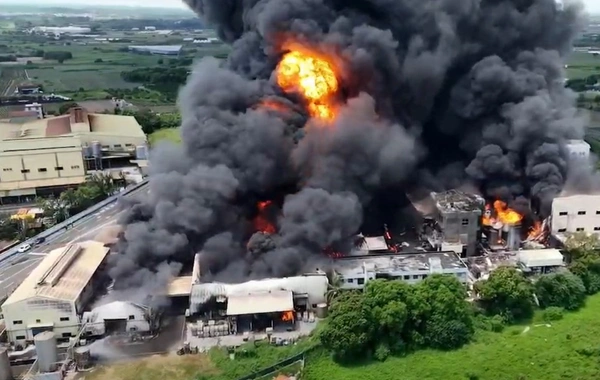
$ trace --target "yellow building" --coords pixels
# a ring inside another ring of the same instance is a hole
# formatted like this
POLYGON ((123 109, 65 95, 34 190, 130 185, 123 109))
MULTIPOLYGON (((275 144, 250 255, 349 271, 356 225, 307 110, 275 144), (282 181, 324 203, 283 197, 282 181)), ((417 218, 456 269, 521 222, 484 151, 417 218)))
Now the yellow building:
POLYGON ((43 194, 44 190, 69 187, 84 182, 88 172, 127 165, 131 166, 131 159, 145 160, 146 138, 141 127, 134 117, 128 116, 89 113, 81 108, 74 108, 66 115, 31 121, 20 124, 0 122, 0 199, 4 197, 28 197, 43 194))
POLYGON ((80 317, 85 307, 93 297, 94 290, 100 277, 96 275, 106 260, 109 250, 101 243, 93 241, 87 241, 70 245, 51 251, 44 259, 8 298, 2 305, 2 309, 9 341, 16 344, 22 344, 33 339, 35 335, 43 331, 54 331, 59 338, 66 339, 77 334, 80 328, 80 317))

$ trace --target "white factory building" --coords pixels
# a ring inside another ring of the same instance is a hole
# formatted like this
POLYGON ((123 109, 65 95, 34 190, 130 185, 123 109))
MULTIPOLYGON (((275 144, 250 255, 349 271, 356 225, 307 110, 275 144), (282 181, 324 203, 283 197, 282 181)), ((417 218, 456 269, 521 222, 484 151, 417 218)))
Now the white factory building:
POLYGON ((96 307, 90 312, 85 312, 82 317, 83 335, 96 336, 100 336, 116 334, 135 333, 148 333, 151 329, 151 325, 149 315, 149 309, 144 306, 128 302, 120 301, 116 301, 96 307))
POLYGON ((600 195, 573 195, 553 198, 551 217, 551 231, 554 236, 560 237, 567 233, 583 232, 590 233, 600 233, 600 195))
POLYGON ((105 262, 109 250, 101 243, 93 241, 87 241, 70 245, 51 251, 10 296, 2 305, 2 309, 9 341, 16 344, 23 344, 33 340, 34 335, 44 331, 53 331, 58 339, 67 339, 79 333, 80 323, 79 316, 93 296, 98 276, 94 276, 105 262))
POLYGON ((348 289, 362 289, 368 281, 375 279, 392 279, 401 280, 413 284, 423 280, 434 273, 455 275, 461 282, 466 283, 469 277, 469 271, 466 265, 455 252, 434 252, 419 254, 401 255, 393 254, 354 256, 337 259, 334 264, 335 271, 341 282, 341 288, 348 289))

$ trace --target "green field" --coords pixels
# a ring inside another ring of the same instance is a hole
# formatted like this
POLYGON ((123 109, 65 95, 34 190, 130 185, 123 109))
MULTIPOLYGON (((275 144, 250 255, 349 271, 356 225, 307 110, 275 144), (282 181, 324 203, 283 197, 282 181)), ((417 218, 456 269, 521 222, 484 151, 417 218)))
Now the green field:
POLYGON ((567 79, 573 79, 584 78, 596 74, 600 75, 600 55, 593 55, 586 52, 579 52, 575 51, 569 56, 567 60, 567 79))
POLYGON ((600 312, 600 295, 589 297, 586 306, 580 311, 566 314, 564 319, 548 325, 535 322, 529 326, 514 326, 507 329, 502 333, 478 332, 475 342, 455 351, 443 352, 429 350, 417 352, 402 358, 390 358, 382 363, 344 367, 334 363, 326 353, 318 352, 308 358, 302 380, 342 380, 353 379, 370 380, 391 379, 414 380, 559 380, 571 379, 584 380, 597 380, 600 376, 600 323, 598 319, 600 312))
POLYGON ((152 146, 160 141, 171 141, 177 143, 181 142, 181 138, 179 132, 179 128, 172 128, 170 129, 162 129, 157 131, 153 133, 149 136, 149 141, 152 146))

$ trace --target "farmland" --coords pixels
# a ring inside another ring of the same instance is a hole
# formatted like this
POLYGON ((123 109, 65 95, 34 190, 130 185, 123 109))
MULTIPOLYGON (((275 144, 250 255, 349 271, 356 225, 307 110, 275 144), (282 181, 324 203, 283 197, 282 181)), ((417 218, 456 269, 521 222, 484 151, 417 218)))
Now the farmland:
POLYGON ((567 78, 574 79, 585 78, 595 74, 600 74, 600 55, 595 55, 587 52, 575 51, 567 58, 567 78))

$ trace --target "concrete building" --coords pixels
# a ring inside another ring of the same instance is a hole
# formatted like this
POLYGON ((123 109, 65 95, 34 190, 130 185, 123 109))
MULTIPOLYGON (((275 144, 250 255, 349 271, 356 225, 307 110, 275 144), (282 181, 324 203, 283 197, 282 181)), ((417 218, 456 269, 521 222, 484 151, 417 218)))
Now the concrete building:
POLYGON ((362 289, 368 281, 375 279, 391 279, 400 280, 410 283, 416 283, 433 274, 450 274, 456 276, 461 282, 466 283, 469 277, 469 271, 466 265, 454 251, 448 252, 435 252, 419 254, 396 254, 352 256, 334 260, 334 269, 342 283, 341 287, 345 289, 362 289))
POLYGON ((99 280, 98 272, 105 262, 109 249, 94 240, 70 245, 51 251, 11 295, 7 299, 2 306, 2 310, 4 317, 9 342, 22 344, 28 341, 32 341, 34 336, 43 331, 53 331, 60 339, 66 339, 77 334, 80 328, 79 316, 91 299, 99 280))
POLYGON ((87 175, 99 170, 136 166, 130 161, 136 158, 136 149, 145 154, 146 137, 135 117, 127 116, 89 113, 81 108, 75 108, 67 115, 26 122, 21 124, 0 122, 0 199, 7 197, 30 197, 80 184, 85 181, 87 175))
POLYGON ((143 53, 147 53, 155 55, 169 55, 178 56, 182 49, 182 45, 159 45, 153 46, 149 45, 147 46, 129 46, 129 50, 134 52, 143 53))
POLYGON ((573 160, 584 162, 589 162, 591 148, 589 144, 583 140, 569 140, 566 146, 570 157, 573 160))
POLYGON ((592 233, 600 233, 600 195, 572 195, 554 198, 552 205, 551 220, 551 230, 552 234, 558 237, 567 233, 581 232, 592 233))
POLYGON ((450 190, 442 193, 432 193, 432 197, 435 203, 435 212, 429 216, 436 220, 441 229, 441 233, 434 233, 431 237, 430 244, 442 251, 453 251, 464 257, 475 255, 480 232, 481 224, 481 218, 485 202, 482 197, 457 190, 450 190))

